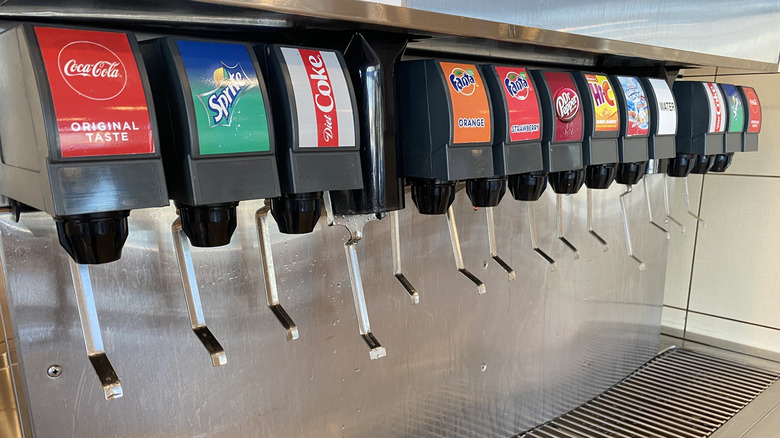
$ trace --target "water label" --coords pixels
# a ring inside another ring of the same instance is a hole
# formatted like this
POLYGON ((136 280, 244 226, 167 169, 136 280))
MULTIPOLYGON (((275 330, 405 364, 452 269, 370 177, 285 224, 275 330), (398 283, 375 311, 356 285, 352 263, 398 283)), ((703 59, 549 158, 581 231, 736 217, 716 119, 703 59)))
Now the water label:
POLYGON ((677 132, 677 127, 678 117, 676 105, 673 93, 668 84, 665 80, 657 78, 649 78, 648 80, 653 90, 656 99, 657 125, 656 135, 675 135, 677 132))

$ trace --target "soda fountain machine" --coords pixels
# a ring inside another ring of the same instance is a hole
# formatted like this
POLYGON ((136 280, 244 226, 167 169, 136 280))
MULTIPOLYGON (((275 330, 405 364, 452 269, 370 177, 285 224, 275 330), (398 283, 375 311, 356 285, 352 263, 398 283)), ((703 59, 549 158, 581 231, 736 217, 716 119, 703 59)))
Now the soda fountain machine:
MULTIPOLYGON (((360 137, 355 94, 343 56, 338 51, 269 44, 255 48, 263 60, 271 92, 276 132, 279 148, 277 159, 280 177, 282 196, 270 200, 269 205, 257 211, 256 216, 263 254, 264 271, 267 278, 275 278, 267 214, 269 210, 283 234, 302 234, 311 233, 320 217, 323 192, 334 190, 350 190, 363 188, 359 141, 360 137)), ((358 224, 344 224, 351 233, 345 248, 360 335, 369 347, 371 360, 386 356, 386 350, 372 334, 355 244, 362 238, 363 222, 358 224)), ((335 224, 335 218, 329 217, 328 223, 335 224)))
MULTIPOLYGON (((668 160, 675 157, 676 153, 675 141, 678 119, 677 106, 671 89, 666 79, 643 77, 640 79, 647 98, 650 112, 650 131, 648 139, 648 159, 654 160, 656 171, 663 174, 663 191, 665 222, 671 221, 680 227, 682 233, 686 232, 683 224, 670 215, 667 176, 664 166, 668 165, 668 160)), ((650 204, 649 192, 646 177, 644 181, 650 222, 657 227, 664 229, 654 221, 650 204)))
MULTIPOLYGON (((564 237, 562 219, 562 194, 576 194, 584 183, 585 169, 583 158, 584 119, 582 108, 582 100, 575 83, 573 74, 569 72, 536 70, 532 72, 537 85, 545 122, 542 139, 544 166, 551 186, 556 195, 558 231, 559 240, 574 253, 575 259, 579 257, 579 252, 575 246, 564 237)), ((531 221, 534 215, 530 212, 531 221)))
POLYGON ((615 87, 618 104, 621 114, 621 127, 618 139, 619 162, 616 177, 618 183, 626 185, 626 191, 620 195, 620 199, 628 256, 636 262, 640 270, 645 270, 645 263, 635 256, 632 245, 625 198, 632 192, 632 185, 637 184, 644 175, 649 157, 648 152, 648 138, 650 130, 650 113, 644 89, 638 78, 631 76, 612 76, 613 82, 619 85, 615 87))
POLYGON ((617 105, 614 88, 607 75, 582 72, 575 72, 574 77, 581 95, 586 97, 583 101, 584 127, 583 158, 585 166, 585 184, 587 188, 587 213, 588 231, 602 246, 604 251, 608 250, 608 244, 603 237, 596 232, 593 227, 593 189, 604 190, 610 187, 615 178, 619 159, 618 150, 618 140, 620 116, 617 105))
MULTIPOLYGON (((411 187, 412 200, 420 214, 431 215, 446 214, 457 270, 477 286, 478 295, 485 293, 485 284, 464 266, 458 233, 452 208, 457 181, 481 179, 489 186, 500 189, 501 182, 495 179, 493 156, 493 117, 490 99, 481 74, 477 66, 473 64, 426 59, 400 62, 398 84, 398 107, 404 174, 411 187)), ((495 205, 500 199, 500 195, 492 196, 495 205)))
POLYGON ((15 26, 0 34, 0 71, 5 78, 17 77, 18 81, 0 81, 3 98, 0 102, 0 111, 4 114, 0 128, 3 161, 0 165, 0 192, 14 201, 46 212, 54 218, 59 242, 70 257, 71 272, 84 341, 89 359, 100 381, 107 400, 123 397, 121 382, 106 354, 96 307, 89 266, 114 262, 120 259, 128 233, 127 219, 131 209, 166 206, 168 200, 153 107, 147 77, 136 40, 132 34, 23 24, 15 26))
MULTIPOLYGON (((241 44, 182 39, 168 37, 145 41, 141 46, 149 73, 156 105, 169 195, 174 202, 179 216, 172 225, 172 233, 191 323, 194 332, 211 356, 213 366, 224 365, 227 360, 224 350, 207 326, 201 302, 190 243, 196 247, 210 248, 228 245, 236 228, 236 211, 239 201, 278 197, 280 193, 274 150, 274 140, 268 98, 261 72, 251 47, 241 44)), ((269 298, 269 306, 288 323, 289 337, 297 338, 297 328, 280 306, 274 307, 269 298)))

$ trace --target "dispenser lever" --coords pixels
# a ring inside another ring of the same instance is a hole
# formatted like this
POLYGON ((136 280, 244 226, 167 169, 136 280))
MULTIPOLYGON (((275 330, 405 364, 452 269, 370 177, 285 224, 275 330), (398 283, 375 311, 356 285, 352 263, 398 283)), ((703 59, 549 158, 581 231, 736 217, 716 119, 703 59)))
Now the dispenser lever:
POLYGON ((571 250, 574 254, 574 258, 577 259, 580 257, 578 249, 565 237, 563 232, 562 207, 562 194, 558 193, 556 196, 557 216, 558 232, 558 237, 561 242, 571 250))
POLYGON ((277 286, 270 234, 268 214, 270 211, 270 201, 266 199, 264 206, 257 210, 255 214, 256 227, 259 236, 261 256, 263 266, 267 304, 282 325, 286 331, 288 341, 299 339, 299 334, 297 326, 285 310, 280 303, 277 286))
POLYGON ((626 244, 627 248, 628 256, 638 263, 638 267, 640 271, 644 271, 646 267, 645 263, 634 255, 632 245, 630 231, 628 221, 627 211, 625 203, 625 198, 628 194, 632 193, 632 185, 626 185, 626 191, 620 195, 620 201, 622 213, 624 229, 626 237, 626 244))
POLYGON ((598 241, 602 244, 604 253, 605 251, 606 253, 609 249, 608 243, 594 230, 593 225, 593 204, 592 195, 593 197, 592 189, 587 188, 587 218, 588 232, 598 241))
POLYGON ((651 224, 665 234, 666 239, 670 239, 670 236, 668 232, 665 228, 654 221, 650 196, 649 185, 648 187, 647 177, 643 177, 643 183, 645 194, 646 201, 649 220, 650 224, 651 224))
POLYGON ((191 251, 190 243, 182 228, 181 219, 177 218, 172 225, 172 232, 186 300, 192 329, 210 355, 214 367, 221 366, 228 362, 223 348, 208 328, 205 322, 191 251))
POLYGON ((397 210, 389 212, 390 217, 393 264, 394 275, 409 294, 413 305, 419 303, 419 296, 418 292, 402 272, 400 242, 400 235, 399 214, 397 210))
POLYGON ((484 283, 478 278, 466 269, 463 260, 461 248, 456 224, 454 216, 454 212, 452 206, 450 206, 447 211, 447 221, 457 270, 461 273, 477 286, 477 290, 478 294, 484 294, 486 290, 484 283))
POLYGON ((532 201, 527 203, 527 210, 529 221, 530 232, 532 244, 534 251, 538 254, 550 264, 550 269, 552 273, 557 270, 557 262, 538 247, 537 240, 536 227, 534 215, 532 201))
POLYGON ((683 180, 684 194, 686 207, 688 214, 695 218, 695 219, 702 224, 702 228, 706 228, 706 222, 700 217, 691 210, 690 205, 689 198, 688 179, 686 176, 683 180))
POLYGON ((79 315, 88 357, 103 387, 105 399, 111 400, 123 397, 123 390, 119 378, 105 353, 89 271, 88 265, 76 263, 73 259, 69 259, 79 315))
POLYGON ((363 215, 337 216, 333 213, 333 209, 329 192, 325 192, 323 199, 329 226, 340 225, 345 227, 350 233, 350 238, 345 244, 345 249, 348 266, 353 297, 360 334, 370 349, 369 356, 371 360, 378 359, 386 356, 386 349, 380 344, 371 331, 370 324, 357 252, 357 244, 362 239, 364 225, 370 221, 378 219, 376 215, 372 214, 363 215))
POLYGON ((494 207, 485 207, 486 214, 489 246, 491 257, 507 272, 510 282, 516 279, 516 274, 513 268, 512 268, 498 256, 495 234, 494 207))
POLYGON ((663 177, 664 195, 664 206, 666 218, 669 221, 671 221, 680 227, 681 233, 685 233, 686 231, 685 226, 681 222, 670 215, 670 210, 668 188, 668 177, 665 173, 663 177))

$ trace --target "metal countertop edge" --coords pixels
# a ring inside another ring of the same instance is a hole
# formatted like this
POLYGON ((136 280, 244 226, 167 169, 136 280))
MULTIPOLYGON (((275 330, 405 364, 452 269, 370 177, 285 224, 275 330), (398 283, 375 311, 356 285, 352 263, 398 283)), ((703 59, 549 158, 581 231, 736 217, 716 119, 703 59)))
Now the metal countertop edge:
POLYGON ((338 20, 439 34, 490 39, 508 42, 577 50, 602 54, 643 58, 694 66, 706 66, 729 67, 757 71, 778 72, 778 64, 738 58, 727 57, 615 40, 600 38, 484 20, 377 3, 349 0, 335 0, 311 2, 304 0, 193 0, 202 3, 242 7, 300 16, 338 20))

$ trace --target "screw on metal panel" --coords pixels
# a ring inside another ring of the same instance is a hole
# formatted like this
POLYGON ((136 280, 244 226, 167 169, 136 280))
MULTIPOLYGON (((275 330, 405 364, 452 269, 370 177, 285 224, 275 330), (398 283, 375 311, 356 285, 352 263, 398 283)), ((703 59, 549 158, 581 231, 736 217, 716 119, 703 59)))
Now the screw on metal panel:
POLYGON ((487 367, 485 363, 483 363, 480 368, 482 372, 486 371, 487 367))
POLYGON ((61 366, 57 365, 51 365, 47 370, 47 375, 51 378, 55 378, 59 377, 62 373, 63 371, 61 366))

